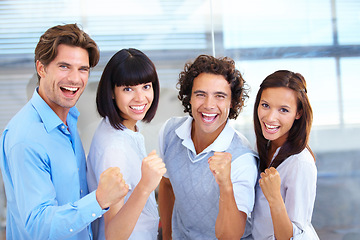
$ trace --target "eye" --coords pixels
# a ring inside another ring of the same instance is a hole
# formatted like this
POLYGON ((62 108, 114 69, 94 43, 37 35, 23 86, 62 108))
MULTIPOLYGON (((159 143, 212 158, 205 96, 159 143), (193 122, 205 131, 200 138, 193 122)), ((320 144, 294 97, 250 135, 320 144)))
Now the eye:
POLYGON ((80 68, 80 71, 85 72, 89 72, 89 68, 87 67, 82 67, 84 68, 80 68))
POLYGON ((289 110, 285 108, 281 108, 280 111, 281 112, 285 113, 289 112, 289 110))
POLYGON ((128 87, 124 87, 123 90, 123 91, 128 92, 132 91, 132 88, 128 87))
POLYGON ((267 103, 263 103, 260 105, 264 108, 269 108, 269 105, 267 103))
POLYGON ((150 84, 146 84, 146 86, 145 84, 143 88, 146 90, 153 88, 152 87, 152 85, 150 84))
POLYGON ((216 95, 216 97, 221 99, 225 99, 226 97, 227 96, 223 95, 219 94, 221 95, 216 95))
POLYGON ((66 69, 69 67, 66 65, 62 65, 64 64, 60 65, 59 64, 59 68, 66 69))

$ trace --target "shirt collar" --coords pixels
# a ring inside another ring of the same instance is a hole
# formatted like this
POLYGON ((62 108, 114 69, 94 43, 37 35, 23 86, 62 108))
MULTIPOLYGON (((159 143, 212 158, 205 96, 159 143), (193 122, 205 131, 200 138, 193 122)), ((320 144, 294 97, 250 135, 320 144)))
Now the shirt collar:
MULTIPOLYGON (((230 125, 229 120, 227 120, 227 122, 224 128, 220 134, 213 143, 206 148, 202 153, 213 151, 221 152, 224 151, 229 148, 230 145, 234 135, 235 131, 230 125)), ((185 122, 179 127, 175 130, 175 132, 179 138, 183 140, 182 143, 185 147, 192 151, 195 155, 196 153, 195 148, 193 142, 191 138, 191 131, 193 118, 189 116, 188 116, 185 122)))
MULTIPOLYGON (((52 109, 50 107, 41 97, 38 93, 38 87, 37 87, 34 92, 32 97, 30 101, 33 106, 38 113, 44 125, 47 132, 51 131, 55 128, 59 126, 65 125, 52 109)), ((67 117, 67 121, 68 125, 74 123, 76 124, 79 114, 80 114, 76 107, 75 106, 71 108, 70 109, 70 110, 67 117)))

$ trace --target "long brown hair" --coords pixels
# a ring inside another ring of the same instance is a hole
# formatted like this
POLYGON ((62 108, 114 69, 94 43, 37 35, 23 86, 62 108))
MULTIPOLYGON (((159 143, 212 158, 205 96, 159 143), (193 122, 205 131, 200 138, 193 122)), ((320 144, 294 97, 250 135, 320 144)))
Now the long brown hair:
POLYGON ((301 74, 292 72, 287 70, 280 70, 271 74, 264 79, 257 94, 253 112, 255 133, 256 137, 256 144, 260 159, 260 170, 263 171, 267 168, 270 161, 268 151, 270 143, 269 140, 265 139, 262 133, 260 121, 258 115, 258 109, 262 93, 265 89, 270 88, 285 87, 294 90, 296 94, 297 104, 297 111, 301 113, 301 117, 295 120, 290 130, 287 139, 281 148, 279 152, 271 164, 275 168, 279 166, 285 159, 292 155, 299 153, 307 147, 315 160, 315 158, 313 153, 308 145, 309 138, 313 117, 312 109, 307 95, 306 82, 304 78, 301 74))

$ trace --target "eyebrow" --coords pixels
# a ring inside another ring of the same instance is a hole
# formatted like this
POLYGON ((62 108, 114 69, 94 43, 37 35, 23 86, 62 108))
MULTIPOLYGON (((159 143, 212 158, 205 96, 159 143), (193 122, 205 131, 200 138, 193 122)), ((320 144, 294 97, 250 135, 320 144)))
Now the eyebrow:
MULTIPOLYGON (((220 91, 216 91, 215 93, 214 91, 214 95, 219 95, 220 94, 221 95, 228 96, 228 94, 224 92, 220 91)), ((201 90, 197 90, 193 92, 195 93, 193 94, 202 93, 207 93, 205 91, 201 90)))
MULTIPOLYGON (((66 62, 60 61, 62 62, 58 62, 57 65, 63 65, 70 66, 72 65, 66 62)), ((85 66, 81 66, 80 69, 83 68, 90 69, 90 66, 84 65, 85 66)))
POLYGON ((207 93, 205 91, 201 90, 197 90, 193 92, 196 94, 197 93, 207 93))
MULTIPOLYGON (((291 109, 291 107, 287 105, 281 105, 280 108, 286 108, 291 109)), ((264 103, 268 104, 268 101, 264 100, 265 99, 260 99, 260 103, 264 103)))
POLYGON ((220 95, 228 96, 228 94, 224 92, 220 91, 218 91, 213 94, 217 95, 221 94, 220 95))
POLYGON ((57 65, 64 65, 68 66, 72 65, 66 62, 60 61, 62 62, 57 62, 57 65))

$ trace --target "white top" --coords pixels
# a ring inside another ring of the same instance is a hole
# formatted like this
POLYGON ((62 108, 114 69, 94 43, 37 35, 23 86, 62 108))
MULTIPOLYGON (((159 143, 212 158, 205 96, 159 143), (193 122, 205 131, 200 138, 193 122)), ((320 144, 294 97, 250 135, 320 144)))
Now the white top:
MULTIPOLYGON (((125 181, 129 186, 129 191, 125 199, 125 204, 141 177, 141 166, 143 158, 147 156, 145 148, 144 139, 142 134, 128 129, 118 130, 112 127, 107 118, 101 121, 93 137, 87 161, 87 176, 89 191, 93 191, 97 189, 100 174, 109 167, 119 167, 125 181)), ((159 218, 154 192, 152 192, 145 206, 129 239, 134 240, 150 240, 157 239, 157 235, 159 218)), ((94 239, 105 239, 104 228, 104 220, 102 216, 98 226, 93 226, 94 234, 94 239)))
MULTIPOLYGON (((311 224, 311 221, 313 210, 316 192, 317 171, 314 160, 310 152, 306 148, 300 153, 289 157, 278 166, 277 169, 281 178, 281 193, 289 217, 293 225, 293 239, 304 239, 308 240, 319 239, 311 224)), ((253 214, 253 227, 252 234, 255 240, 265 240, 275 239, 271 215, 269 205, 258 183, 257 182, 255 204, 253 214)), ((276 156, 280 147, 274 155, 276 156)))

